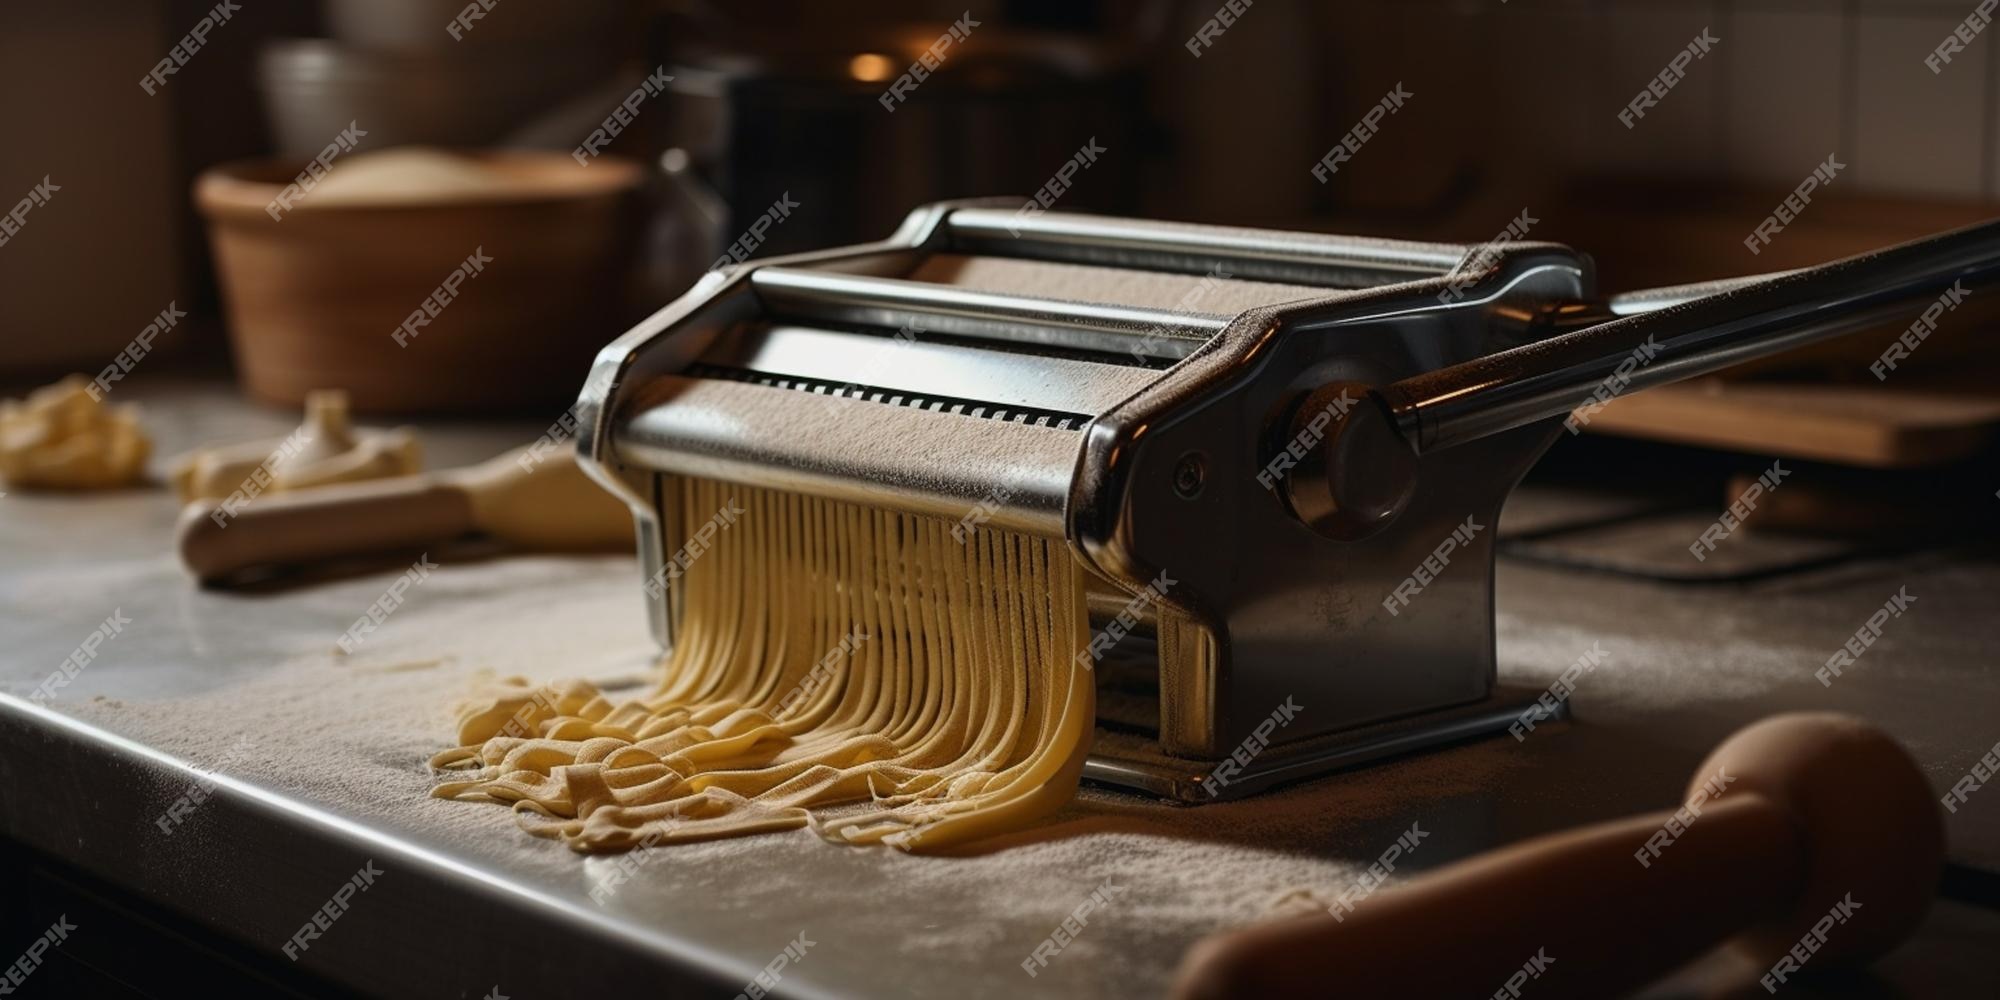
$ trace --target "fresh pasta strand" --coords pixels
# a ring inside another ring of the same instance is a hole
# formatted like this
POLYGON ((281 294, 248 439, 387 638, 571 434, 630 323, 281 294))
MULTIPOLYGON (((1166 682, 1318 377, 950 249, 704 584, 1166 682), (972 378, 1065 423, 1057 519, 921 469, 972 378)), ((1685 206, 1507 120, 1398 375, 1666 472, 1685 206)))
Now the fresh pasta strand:
POLYGON ((1094 678, 1080 655, 1089 639, 1082 572, 1061 541, 986 526, 954 537, 952 522, 815 497, 679 477, 674 537, 706 540, 672 585, 679 612, 676 642, 658 686, 648 695, 615 705, 581 679, 536 686, 516 677, 461 708, 457 747, 437 754, 431 764, 450 776, 432 789, 437 797, 509 804, 527 832, 561 840, 578 852, 603 852, 812 826, 829 841, 932 852, 1021 827, 1059 808, 1074 794, 1094 730, 1094 678), (866 812, 822 820, 815 809, 868 802, 866 812), (717 511, 741 509, 725 528, 710 519, 717 511))

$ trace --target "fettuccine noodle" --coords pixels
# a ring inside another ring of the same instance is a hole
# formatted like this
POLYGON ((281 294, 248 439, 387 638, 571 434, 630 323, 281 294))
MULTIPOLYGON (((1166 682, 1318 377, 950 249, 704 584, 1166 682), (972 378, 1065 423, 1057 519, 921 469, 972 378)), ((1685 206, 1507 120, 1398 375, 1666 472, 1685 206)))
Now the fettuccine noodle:
POLYGON ((439 797, 510 803, 525 829, 589 853, 812 826, 830 840, 931 851, 1017 828, 1060 807, 1074 792, 1094 729, 1094 679, 1080 656, 1088 630, 1081 573, 1061 541, 984 526, 954 539, 952 522, 819 498, 697 479, 679 479, 677 538, 694 538, 719 510, 742 509, 672 581, 679 629, 659 687, 639 699, 614 705, 583 680, 535 687, 517 679, 462 709, 457 748, 437 755, 432 765, 456 773, 433 790, 439 797), (847 803, 873 803, 870 809, 829 819, 812 810, 847 803))

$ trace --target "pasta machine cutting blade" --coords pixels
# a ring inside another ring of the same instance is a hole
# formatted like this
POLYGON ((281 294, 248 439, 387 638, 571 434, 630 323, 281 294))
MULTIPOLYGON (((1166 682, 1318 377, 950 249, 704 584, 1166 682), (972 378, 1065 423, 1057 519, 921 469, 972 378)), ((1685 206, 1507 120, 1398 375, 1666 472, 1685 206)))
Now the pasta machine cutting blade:
POLYGON ((1495 684, 1493 526, 1510 490, 1562 431, 1563 417, 1609 381, 1631 392, 1873 324, 1957 283, 1989 283, 2000 269, 2000 224, 1986 224, 1800 271, 1601 299, 1588 256, 1555 244, 1447 245, 1013 211, 979 200, 922 207, 885 241, 743 264, 717 270, 600 353, 578 404, 582 464, 634 508, 651 630, 670 646, 680 611, 668 578, 691 540, 667 536, 668 476, 696 476, 822 495, 943 518, 971 531, 986 523, 1061 538, 1091 576, 1102 726, 1086 777, 1199 802, 1505 728, 1532 707, 1495 684), (1266 721, 1288 700, 1300 710, 1280 728, 1266 721))

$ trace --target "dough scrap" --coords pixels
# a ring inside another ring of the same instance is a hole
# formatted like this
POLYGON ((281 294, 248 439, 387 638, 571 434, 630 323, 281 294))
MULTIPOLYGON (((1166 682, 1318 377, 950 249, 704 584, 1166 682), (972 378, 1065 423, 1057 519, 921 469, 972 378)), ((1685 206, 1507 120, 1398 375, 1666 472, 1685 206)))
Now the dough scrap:
POLYGON ((143 478, 152 443, 138 422, 137 409, 130 405, 108 406, 89 392, 90 380, 75 374, 55 384, 34 391, 24 401, 0 400, 0 481, 22 489, 99 490, 130 486, 143 478))
POLYGON ((437 797, 511 804, 523 828, 587 853, 807 827, 831 841, 933 851, 1022 827, 1071 799, 1094 733, 1094 677, 1083 655, 1089 637, 1082 572, 1061 541, 987 527, 954 541, 951 522, 819 498, 698 479, 676 479, 674 538, 695 538, 712 514, 733 504, 744 512, 691 559, 669 592, 680 626, 660 684, 647 696, 616 705, 580 679, 537 687, 517 678, 462 707, 457 748, 436 755, 434 768, 465 771, 434 788, 437 797), (867 811, 823 818, 816 808, 870 802, 867 811))
POLYGON ((307 394, 303 425, 288 437, 200 449, 177 458, 171 477, 184 502, 226 498, 262 469, 271 482, 262 491, 274 492, 415 474, 422 470, 421 451, 413 429, 405 427, 391 430, 354 429, 349 423, 347 395, 341 390, 321 390, 307 394))

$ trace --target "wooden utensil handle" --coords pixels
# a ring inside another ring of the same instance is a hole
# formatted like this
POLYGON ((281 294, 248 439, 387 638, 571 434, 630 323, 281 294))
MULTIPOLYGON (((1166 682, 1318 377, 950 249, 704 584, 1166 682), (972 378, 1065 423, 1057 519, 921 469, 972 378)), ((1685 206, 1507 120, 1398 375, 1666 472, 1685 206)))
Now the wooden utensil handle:
POLYGON ((314 562, 334 557, 411 548, 458 537, 475 529, 472 505, 459 487, 426 477, 405 477, 397 479, 323 487, 262 497, 232 510, 219 503, 194 503, 184 511, 177 534, 181 560, 199 580, 212 581, 253 568, 314 562))
POLYGON ((1781 806, 1751 791, 1739 791, 1714 800, 1644 867, 1634 857, 1676 814, 1666 811, 1547 836, 1456 864, 1357 902, 1340 919, 1319 915, 1258 926, 1204 942, 1189 955, 1176 996, 1188 1000, 1244 996, 1503 996, 1517 973, 1525 974, 1515 994, 1537 999, 1617 996, 1656 977, 1788 905, 1804 884, 1806 850, 1798 824, 1781 806))

